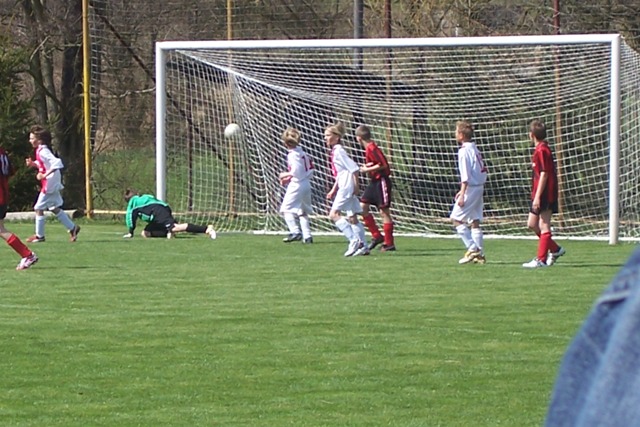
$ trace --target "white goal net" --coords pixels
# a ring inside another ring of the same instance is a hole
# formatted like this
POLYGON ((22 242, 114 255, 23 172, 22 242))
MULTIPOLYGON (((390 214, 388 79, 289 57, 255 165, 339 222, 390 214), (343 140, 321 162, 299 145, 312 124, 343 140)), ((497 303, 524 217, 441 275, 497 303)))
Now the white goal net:
POLYGON ((455 122, 463 118, 474 123, 477 141, 490 171, 485 191, 485 233, 514 236, 528 234, 525 226, 530 197, 532 149, 528 137, 528 123, 536 118, 546 121, 559 175, 560 211, 554 220, 557 235, 615 240, 619 237, 640 237, 640 56, 615 35, 470 38, 193 42, 161 42, 156 45, 157 113, 157 191, 180 215, 202 223, 212 223, 222 231, 286 231, 286 226, 277 212, 285 189, 278 183, 278 173, 286 168, 286 153, 279 136, 288 125, 301 130, 303 147, 313 158, 316 170, 313 185, 314 216, 312 225, 315 231, 334 231, 326 216, 329 204, 325 197, 333 182, 323 132, 326 126, 340 120, 349 131, 342 142, 353 158, 361 163, 363 151, 352 136, 357 125, 367 124, 391 163, 394 188, 392 209, 398 234, 452 234, 448 217, 458 185, 455 122), (243 131, 237 138, 224 138, 224 129, 228 123, 238 123, 243 131))

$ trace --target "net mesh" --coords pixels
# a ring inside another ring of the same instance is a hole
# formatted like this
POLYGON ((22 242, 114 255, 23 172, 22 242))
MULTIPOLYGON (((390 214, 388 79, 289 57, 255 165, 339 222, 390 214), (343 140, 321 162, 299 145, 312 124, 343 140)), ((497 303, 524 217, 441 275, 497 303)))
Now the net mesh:
MULTIPOLYGON (((394 187, 393 212, 397 233, 452 233, 448 217, 458 185, 455 120, 466 119, 474 122, 476 140, 490 170, 485 192, 485 232, 511 236, 526 233, 524 225, 529 208, 532 152, 528 136, 528 123, 536 117, 548 123, 549 139, 557 161, 561 194, 560 212, 555 221, 556 235, 596 237, 608 235, 609 197, 610 45, 604 44, 538 45, 367 48, 355 51, 349 48, 237 50, 168 50, 166 66, 166 104, 167 198, 171 205, 195 221, 213 223, 221 230, 287 230, 277 211, 285 189, 278 182, 278 173, 286 168, 286 151, 278 138, 285 127, 294 126, 303 133, 303 147, 314 160, 316 171, 313 183, 314 230, 334 230, 326 215, 329 205, 325 196, 333 183, 329 167, 329 152, 322 138, 325 126, 341 120, 349 131, 342 141, 353 158, 361 164, 363 151, 352 136, 356 127, 363 123, 372 127, 374 138, 390 160, 394 187), (224 138, 224 126, 233 122, 240 124, 243 133, 237 138, 224 138)), ((622 105, 621 117, 620 236, 638 237, 639 176, 635 166, 638 154, 636 141, 640 135, 639 55, 623 44, 621 69, 622 105)))

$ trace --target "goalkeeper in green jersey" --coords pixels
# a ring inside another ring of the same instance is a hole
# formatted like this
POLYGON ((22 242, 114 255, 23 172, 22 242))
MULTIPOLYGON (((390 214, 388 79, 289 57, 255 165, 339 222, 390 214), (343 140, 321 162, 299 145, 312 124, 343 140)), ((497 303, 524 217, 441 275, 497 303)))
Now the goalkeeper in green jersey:
POLYGON ((217 237, 216 233, 212 225, 205 226, 188 223, 177 223, 168 204, 160 200, 149 194, 140 194, 135 190, 131 189, 127 189, 124 194, 124 198, 127 203, 127 208, 125 217, 125 221, 129 232, 122 237, 127 238, 132 238, 138 218, 147 223, 140 235, 145 238, 154 237, 163 237, 170 238, 174 237, 175 233, 183 232, 201 234, 206 234, 213 239, 217 237))

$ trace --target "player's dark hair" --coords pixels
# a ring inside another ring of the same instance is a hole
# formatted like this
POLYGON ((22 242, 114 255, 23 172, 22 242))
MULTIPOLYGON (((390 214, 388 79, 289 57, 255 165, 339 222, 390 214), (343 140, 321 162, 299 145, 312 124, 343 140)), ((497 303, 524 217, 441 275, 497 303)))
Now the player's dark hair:
POLYGON ((52 136, 49 130, 39 125, 34 125, 30 128, 29 132, 34 135, 37 140, 41 141, 41 143, 47 145, 51 145, 52 136))
POLYGON ((530 131, 531 135, 539 141, 543 141, 546 140, 547 136, 547 132, 545 124, 541 121, 536 119, 531 122, 530 127, 530 131))
POLYGON ((129 188, 125 190, 124 196, 123 196, 125 201, 128 203, 132 197, 139 195, 139 193, 137 190, 130 188, 129 188))
POLYGON ((359 137, 366 141, 371 141, 372 137, 371 131, 369 127, 365 125, 361 125, 356 128, 356 137, 359 137))

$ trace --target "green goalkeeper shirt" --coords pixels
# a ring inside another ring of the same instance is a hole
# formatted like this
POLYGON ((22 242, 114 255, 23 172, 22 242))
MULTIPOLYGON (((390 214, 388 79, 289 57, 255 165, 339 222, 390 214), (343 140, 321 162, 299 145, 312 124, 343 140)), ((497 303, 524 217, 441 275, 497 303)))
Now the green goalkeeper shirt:
POLYGON ((152 212, 151 205, 160 205, 168 207, 168 204, 156 198, 152 195, 146 194, 141 195, 133 196, 128 202, 125 220, 130 233, 131 233, 135 230, 136 224, 138 218, 148 223, 153 222, 154 218, 152 212))

